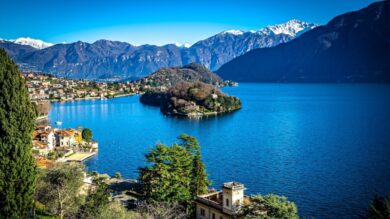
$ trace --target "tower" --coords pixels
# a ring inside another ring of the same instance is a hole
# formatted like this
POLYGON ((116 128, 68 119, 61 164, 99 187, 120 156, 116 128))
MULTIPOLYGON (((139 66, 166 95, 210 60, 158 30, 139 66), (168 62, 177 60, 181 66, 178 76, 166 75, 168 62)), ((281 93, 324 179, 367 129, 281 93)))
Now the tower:
POLYGON ((236 182, 229 182, 224 184, 222 188, 223 196, 223 212, 227 213, 232 214, 238 210, 239 206, 243 204, 244 196, 244 186, 242 183, 236 182))

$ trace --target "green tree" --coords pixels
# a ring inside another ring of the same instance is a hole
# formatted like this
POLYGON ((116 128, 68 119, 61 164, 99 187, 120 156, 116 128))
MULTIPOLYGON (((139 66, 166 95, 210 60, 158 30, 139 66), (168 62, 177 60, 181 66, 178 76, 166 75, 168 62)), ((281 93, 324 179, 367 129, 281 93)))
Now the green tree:
POLYGON ((192 183, 191 188, 192 186, 192 193, 194 196, 199 195, 206 194, 208 191, 207 187, 211 185, 211 182, 207 179, 207 175, 201 156, 200 151, 198 151, 195 156, 193 163, 193 176, 192 183))
POLYGON ((122 179, 122 176, 120 172, 116 172, 113 177, 114 178, 118 179, 122 179))
POLYGON ((94 190, 90 189, 88 195, 84 204, 80 207, 78 216, 81 218, 86 219, 90 218, 92 219, 96 218, 102 213, 104 209, 108 207, 109 203, 109 199, 110 195, 108 191, 108 187, 106 183, 104 183, 102 179, 99 179, 95 181, 96 187, 94 190))
POLYGON ((366 214, 364 217, 364 218, 371 219, 390 219, 390 197, 386 198, 383 198, 379 196, 375 196, 371 202, 369 207, 366 212, 366 214))
POLYGON ((181 141, 180 145, 185 148, 190 154, 192 160, 191 183, 191 192, 194 198, 198 195, 199 195, 207 193, 207 186, 211 186, 211 182, 207 179, 207 174, 201 157, 200 148, 201 148, 198 141, 195 137, 190 136, 186 134, 182 134, 177 138, 181 141))
POLYGON ((158 144, 155 149, 151 150, 146 156, 146 160, 150 165, 140 169, 140 175, 139 179, 143 186, 142 186, 144 197, 147 201, 165 202, 168 203, 179 202, 183 203, 191 199, 190 185, 191 181, 190 177, 191 171, 191 159, 187 150, 179 145, 175 144, 171 146, 167 146, 162 144, 158 144))
POLYGON ((34 107, 30 101, 28 95, 24 82, 17 67, 13 61, 9 58, 4 50, 0 48, 0 218, 26 218, 33 207, 34 199, 33 201, 36 173, 36 166, 34 158, 32 156, 32 132, 34 128, 36 115, 34 107))
POLYGON ((244 205, 241 209, 239 213, 245 215, 245 218, 258 219, 272 219, 276 218, 285 219, 298 219, 298 211, 294 202, 288 201, 286 197, 271 194, 266 196, 259 195, 255 195, 250 198, 250 203, 244 205))
POLYGON ((79 195, 80 189, 83 184, 83 180, 84 170, 82 165, 74 163, 64 163, 55 165, 54 167, 44 171, 39 178, 37 186, 36 196, 36 200, 45 205, 47 210, 56 215, 60 218, 68 217, 76 215, 81 203, 81 198, 79 195))
POLYGON ((102 208, 100 212, 95 218, 96 219, 138 219, 151 218, 147 216, 142 216, 139 214, 135 212, 127 210, 127 209, 120 204, 115 202, 111 202, 107 207, 102 208))
POLYGON ((189 213, 193 210, 192 203, 198 194, 202 194, 207 192, 207 186, 210 185, 200 154, 200 146, 196 138, 182 133, 177 139, 181 140, 180 144, 175 144, 168 146, 161 144, 157 144, 155 148, 145 155, 147 163, 150 163, 146 167, 140 168, 140 174, 139 179, 142 184, 142 187, 145 201, 149 203, 156 202, 161 202, 169 204, 176 203, 184 205, 189 213))
POLYGON ((82 132, 82 138, 88 143, 91 141, 92 137, 92 131, 88 128, 84 128, 82 132))

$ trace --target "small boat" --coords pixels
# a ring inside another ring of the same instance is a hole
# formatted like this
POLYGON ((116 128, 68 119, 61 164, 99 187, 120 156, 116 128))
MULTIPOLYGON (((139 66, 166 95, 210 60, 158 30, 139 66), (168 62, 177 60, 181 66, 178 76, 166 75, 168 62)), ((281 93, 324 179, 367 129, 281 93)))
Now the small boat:
POLYGON ((62 125, 62 122, 60 121, 56 121, 55 124, 58 125, 62 125))

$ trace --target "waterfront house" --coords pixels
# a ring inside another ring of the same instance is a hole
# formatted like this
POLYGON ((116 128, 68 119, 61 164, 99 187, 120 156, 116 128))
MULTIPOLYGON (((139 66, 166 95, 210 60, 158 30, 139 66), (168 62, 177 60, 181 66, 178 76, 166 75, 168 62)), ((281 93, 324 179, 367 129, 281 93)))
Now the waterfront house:
POLYGON ((240 183, 236 182, 227 182, 229 183, 224 183, 221 191, 213 191, 207 194, 198 196, 195 202, 196 204, 196 219, 222 219, 239 218, 236 214, 244 203, 249 203, 249 197, 244 196, 244 185, 240 183))
POLYGON ((74 133, 68 130, 57 130, 56 133, 56 146, 63 147, 71 147, 76 141, 74 137, 74 133))
POLYGON ((54 150, 56 144, 56 140, 55 135, 53 131, 50 126, 40 125, 42 126, 37 126, 33 133, 33 149, 37 151, 42 155, 46 155, 50 152, 54 150))
POLYGON ((37 155, 44 156, 48 155, 49 152, 47 144, 44 143, 40 141, 34 140, 33 141, 32 147, 33 151, 36 151, 37 155))

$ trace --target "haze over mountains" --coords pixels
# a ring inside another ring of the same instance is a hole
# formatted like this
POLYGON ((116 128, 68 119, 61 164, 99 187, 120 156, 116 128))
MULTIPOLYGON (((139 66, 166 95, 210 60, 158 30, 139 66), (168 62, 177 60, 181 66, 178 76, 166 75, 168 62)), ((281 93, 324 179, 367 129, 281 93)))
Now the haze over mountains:
POLYGON ((390 7, 389 1, 380 1, 358 11, 346 13, 336 17, 327 24, 314 29, 289 42, 270 48, 255 49, 223 65, 217 72, 224 80, 233 80, 241 82, 352 82, 390 82, 390 7))
POLYGON ((225 63, 249 51, 257 48, 272 47, 291 40, 305 32, 319 26, 315 24, 295 20, 291 20, 284 24, 268 26, 257 31, 228 30, 196 43, 191 46, 179 46, 172 44, 162 46, 148 45, 136 46, 123 42, 104 40, 100 40, 93 43, 88 43, 80 41, 72 43, 51 45, 38 40, 28 39, 10 41, 6 40, 0 40, 0 47, 5 48, 9 55, 24 69, 47 72, 59 76, 71 78, 98 79, 107 79, 111 78, 126 79, 139 78, 147 75, 157 70, 162 67, 179 66, 186 65, 193 62, 202 64, 212 70, 216 70, 225 63))

